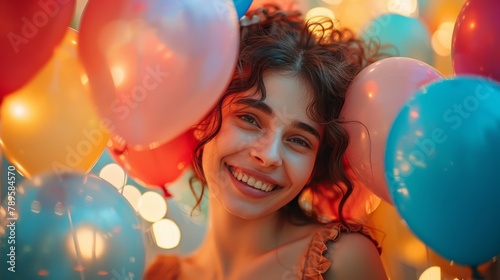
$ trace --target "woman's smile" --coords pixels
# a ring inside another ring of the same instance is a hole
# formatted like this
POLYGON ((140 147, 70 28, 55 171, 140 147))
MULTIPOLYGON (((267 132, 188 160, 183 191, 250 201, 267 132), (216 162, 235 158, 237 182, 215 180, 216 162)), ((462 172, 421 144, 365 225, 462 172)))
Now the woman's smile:
POLYGON ((278 182, 264 174, 259 174, 258 172, 228 165, 226 165, 235 186, 246 195, 257 198, 264 197, 270 194, 283 188, 278 182), (234 182, 235 179, 238 182, 234 182))

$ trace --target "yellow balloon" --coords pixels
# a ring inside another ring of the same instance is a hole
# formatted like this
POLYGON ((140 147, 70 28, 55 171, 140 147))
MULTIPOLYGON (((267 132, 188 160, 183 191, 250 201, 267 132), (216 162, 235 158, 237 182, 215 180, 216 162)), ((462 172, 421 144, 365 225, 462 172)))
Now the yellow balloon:
POLYGON ((55 51, 49 62, 37 73, 35 77, 17 91, 11 94, 4 99, 1 109, 0 126, 0 142, 4 155, 18 170, 24 176, 30 178, 35 174, 47 171, 62 172, 76 170, 87 172, 94 164, 104 149, 109 138, 106 128, 101 123, 93 108, 89 97, 89 87, 87 77, 79 60, 77 50, 77 32, 69 28, 62 43, 55 51))

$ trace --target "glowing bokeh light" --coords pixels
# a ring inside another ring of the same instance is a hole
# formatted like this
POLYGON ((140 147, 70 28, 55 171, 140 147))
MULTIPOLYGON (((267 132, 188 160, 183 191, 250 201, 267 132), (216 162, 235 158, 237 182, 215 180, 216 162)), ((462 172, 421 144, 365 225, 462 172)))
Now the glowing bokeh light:
POLYGON ((154 223, 152 226, 152 230, 155 241, 158 247, 165 249, 171 249, 177 247, 180 241, 181 237, 181 233, 179 228, 175 222, 169 219, 163 219, 154 223))
POLYGON ((451 47, 454 27, 454 23, 450 22, 443 22, 433 34, 431 38, 431 43, 434 50, 438 55, 443 56, 449 56, 451 53, 451 47))
POLYGON ((139 213, 145 220, 153 223, 158 221, 166 215, 167 211, 167 205, 164 197, 157 193, 158 192, 148 191, 143 194, 139 200, 139 213))
POLYGON ((129 185, 125 185, 122 192, 123 196, 127 199, 135 210, 135 211, 139 211, 139 202, 141 197, 141 193, 135 186, 129 185))
POLYGON ((389 0, 387 4, 387 8, 389 12, 404 15, 404 16, 415 17, 417 14, 417 0, 389 0))
POLYGON ((103 167, 99 173, 99 176, 110 183, 118 189, 124 188, 123 187, 127 179, 126 177, 126 173, 118 164, 112 163, 103 167))
POLYGON ((68 232, 66 240, 66 244, 71 256, 81 261, 93 261, 99 259, 104 253, 106 248, 104 234, 98 230, 92 225, 88 224, 84 225, 81 225, 75 228, 74 232, 68 232))
POLYGON ((316 7, 311 9, 306 13, 305 18, 306 20, 310 20, 314 22, 316 22, 319 18, 323 17, 327 17, 331 19, 331 20, 335 20, 335 15, 333 11, 325 7, 316 7))
POLYGON ((441 280, 441 268, 437 266, 432 266, 428 268, 420 275, 419 280, 441 280))

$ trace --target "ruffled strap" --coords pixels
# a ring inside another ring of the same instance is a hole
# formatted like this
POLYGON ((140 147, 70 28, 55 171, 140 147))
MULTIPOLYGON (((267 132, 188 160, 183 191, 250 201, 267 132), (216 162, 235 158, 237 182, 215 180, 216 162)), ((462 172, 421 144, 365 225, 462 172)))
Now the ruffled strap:
POLYGON ((144 276, 143 280, 175 280, 179 277, 180 271, 180 260, 178 256, 172 255, 159 255, 148 268, 144 276))
POLYGON ((328 250, 327 243, 330 241, 335 242, 340 236, 341 232, 358 232, 368 237, 375 245, 381 254, 381 249, 376 241, 371 236, 367 230, 360 225, 350 225, 347 227, 339 223, 332 224, 329 224, 322 228, 317 232, 316 232, 308 246, 307 253, 303 256, 299 269, 303 276, 298 279, 309 280, 323 280, 323 274, 331 267, 331 261, 323 255, 328 250))

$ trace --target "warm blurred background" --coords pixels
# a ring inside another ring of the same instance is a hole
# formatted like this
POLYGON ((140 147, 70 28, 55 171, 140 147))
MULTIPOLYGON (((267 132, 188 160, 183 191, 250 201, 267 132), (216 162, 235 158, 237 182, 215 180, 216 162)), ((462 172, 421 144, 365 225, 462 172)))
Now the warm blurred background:
POLYGON ((0 128, 2 200, 0 232, 2 279, 139 279, 146 265, 158 254, 189 254, 202 242, 206 228, 207 205, 205 200, 194 211, 196 187, 189 189, 190 161, 196 140, 189 126, 205 114, 226 85, 236 56, 237 20, 245 11, 267 3, 276 3, 288 9, 298 9, 313 20, 317 15, 331 17, 339 28, 349 28, 359 36, 391 47, 383 50, 396 58, 372 66, 361 74, 350 90, 360 99, 352 108, 347 105, 343 116, 366 121, 372 148, 380 148, 367 160, 354 152, 368 145, 362 133, 352 144, 350 157, 352 170, 360 179, 359 185, 371 194, 361 208, 382 245, 382 259, 390 279, 427 280, 500 279, 500 265, 495 256, 500 256, 500 211, 499 148, 500 64, 498 51, 500 19, 496 17, 500 7, 494 0, 259 0, 252 1, 207 0, 166 1, 94 0, 54 1, 0 3, 0 58, 1 124, 0 128), (412 189, 412 183, 400 179, 408 168, 421 169, 424 175, 407 175, 422 188, 412 189), (460 166, 455 173, 434 173, 437 163, 460 166), (440 220, 424 223, 419 209, 427 209, 440 220), (457 91, 455 99, 435 98, 429 101, 423 99, 439 91, 449 95, 457 91), (438 109, 424 111, 424 104, 446 104, 438 109), (408 122, 399 112, 403 105, 410 109, 408 122), (424 115, 431 119, 445 119, 441 123, 425 122, 424 115), (410 164, 404 167, 401 163, 406 151, 410 164), (366 105, 380 97, 380 107, 366 105), (466 78, 461 74, 474 74, 477 78, 466 78), (409 137, 403 128, 409 128, 413 138, 409 137), (444 114, 451 107, 448 122, 444 114), (437 145, 445 142, 449 151, 437 145), (367 161, 371 173, 366 178, 367 161), (392 182, 383 179, 391 173, 392 182), (7 273, 14 266, 17 274, 7 273), (370 119, 378 121, 370 127, 370 119))

